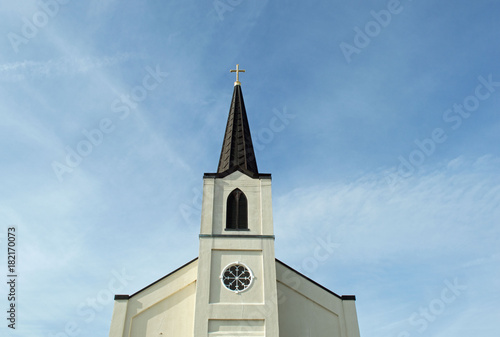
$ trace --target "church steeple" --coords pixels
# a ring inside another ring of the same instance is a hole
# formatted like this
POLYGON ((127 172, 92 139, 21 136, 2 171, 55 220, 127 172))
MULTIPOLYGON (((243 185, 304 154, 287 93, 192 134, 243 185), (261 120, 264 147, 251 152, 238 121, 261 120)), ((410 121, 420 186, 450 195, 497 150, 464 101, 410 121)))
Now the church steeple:
POLYGON ((239 81, 239 72, 245 72, 239 69, 239 65, 237 65, 237 69, 230 72, 236 72, 237 78, 235 84, 224 138, 217 173, 220 174, 228 174, 238 170, 250 176, 254 176, 259 175, 253 145, 241 88, 241 84, 239 81))
MULTIPOLYGON (((263 337, 302 337, 306 336, 325 337, 360 337, 354 300, 355 296, 339 296, 277 260, 275 254, 272 208, 271 174, 258 173, 255 157, 238 75, 241 70, 237 67, 237 75, 219 164, 218 173, 204 173, 199 241, 199 257, 132 295, 116 295, 109 337, 142 336, 146 337, 171 336, 202 337, 246 336, 263 337)), ((324 260, 325 254, 315 249, 315 256, 324 260)))

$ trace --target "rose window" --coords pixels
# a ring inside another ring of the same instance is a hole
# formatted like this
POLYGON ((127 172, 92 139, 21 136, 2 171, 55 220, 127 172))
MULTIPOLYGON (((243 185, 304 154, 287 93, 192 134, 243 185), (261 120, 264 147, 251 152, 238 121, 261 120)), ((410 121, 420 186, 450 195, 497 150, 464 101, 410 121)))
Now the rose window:
POLYGON ((250 285, 253 279, 252 273, 248 267, 243 264, 237 262, 227 266, 223 271, 221 275, 221 280, 223 284, 227 289, 237 293, 241 292, 247 289, 250 285))

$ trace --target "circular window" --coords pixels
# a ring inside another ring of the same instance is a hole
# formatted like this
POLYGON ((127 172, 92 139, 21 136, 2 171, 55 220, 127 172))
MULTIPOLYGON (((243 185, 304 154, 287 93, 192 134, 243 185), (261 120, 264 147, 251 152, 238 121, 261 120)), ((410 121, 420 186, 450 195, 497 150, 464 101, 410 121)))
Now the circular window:
POLYGON ((223 284, 227 289, 237 293, 244 291, 249 287, 253 279, 253 275, 250 269, 245 265, 239 262, 235 262, 225 267, 220 277, 223 284))

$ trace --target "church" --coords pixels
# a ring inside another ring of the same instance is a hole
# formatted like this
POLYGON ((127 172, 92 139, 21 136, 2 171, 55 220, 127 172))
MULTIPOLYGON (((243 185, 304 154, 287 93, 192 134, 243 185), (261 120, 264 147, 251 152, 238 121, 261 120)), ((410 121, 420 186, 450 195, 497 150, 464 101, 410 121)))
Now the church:
POLYGON ((199 257, 131 295, 115 295, 114 306, 109 337, 265 337, 360 337, 354 295, 340 296, 312 280, 275 258, 271 187, 271 174, 259 173, 256 160, 239 78, 240 68, 236 66, 236 79, 218 166, 216 173, 205 173, 203 179, 203 194, 199 243, 199 257))

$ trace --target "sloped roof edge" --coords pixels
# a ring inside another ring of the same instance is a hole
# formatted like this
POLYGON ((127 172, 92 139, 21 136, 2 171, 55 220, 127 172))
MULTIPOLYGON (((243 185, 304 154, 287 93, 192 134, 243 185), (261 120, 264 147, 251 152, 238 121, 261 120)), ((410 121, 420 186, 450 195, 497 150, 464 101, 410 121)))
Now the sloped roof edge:
POLYGON ((117 300, 127 300, 143 291, 161 281, 165 279, 184 268, 196 261, 199 258, 197 257, 192 260, 181 266, 170 273, 164 276, 150 284, 136 292, 131 295, 115 295, 114 299, 117 300))
MULTIPOLYGON (((183 265, 170 273, 157 280, 136 292, 130 295, 120 294, 115 295, 114 300, 127 300, 163 280, 198 260, 198 257, 197 257, 183 265)), ((343 300, 356 300, 355 295, 339 295, 324 286, 320 284, 288 265, 276 258, 276 261, 305 279, 312 283, 331 294, 343 300)))
POLYGON ((293 268, 276 258, 276 262, 277 262, 281 264, 287 268, 291 270, 300 276, 304 278, 322 289, 337 297, 342 300, 356 300, 355 295, 339 295, 327 288, 308 277, 293 268))

